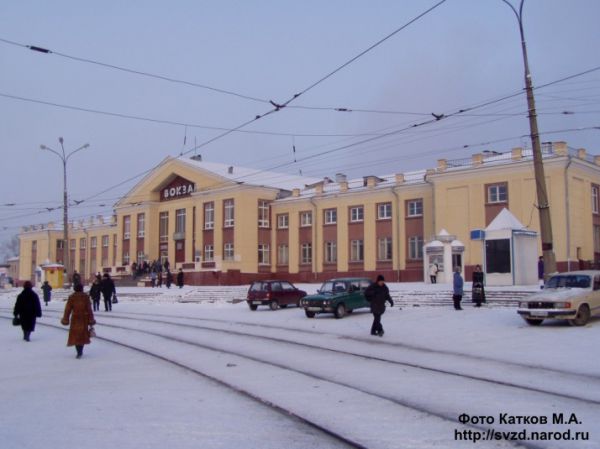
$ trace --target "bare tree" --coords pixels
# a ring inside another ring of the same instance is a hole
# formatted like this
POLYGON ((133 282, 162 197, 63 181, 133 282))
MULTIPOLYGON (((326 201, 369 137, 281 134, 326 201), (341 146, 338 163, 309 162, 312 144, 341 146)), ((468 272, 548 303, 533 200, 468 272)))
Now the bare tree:
POLYGON ((18 256, 19 254, 19 240, 18 235, 15 235, 0 244, 0 260, 5 260, 11 257, 18 256))

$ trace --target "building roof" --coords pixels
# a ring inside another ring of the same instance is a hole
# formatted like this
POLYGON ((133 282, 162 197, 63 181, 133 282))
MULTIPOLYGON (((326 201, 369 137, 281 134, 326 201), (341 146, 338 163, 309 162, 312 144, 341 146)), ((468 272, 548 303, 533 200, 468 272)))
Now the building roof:
POLYGON ((521 230, 526 228, 508 209, 504 208, 494 219, 486 229, 486 231, 511 230, 521 230))

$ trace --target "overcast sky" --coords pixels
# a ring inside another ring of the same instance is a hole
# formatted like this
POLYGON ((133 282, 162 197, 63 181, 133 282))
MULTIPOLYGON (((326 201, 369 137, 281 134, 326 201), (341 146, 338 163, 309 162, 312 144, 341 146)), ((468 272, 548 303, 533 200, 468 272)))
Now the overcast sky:
MULTIPOLYGON (((39 149, 41 143, 59 150, 58 136, 63 136, 67 152, 87 143, 91 146, 68 161, 70 199, 84 200, 152 167, 168 155, 177 156, 223 132, 183 124, 231 129, 273 108, 265 100, 282 103, 438 2, 434 0, 174 1, 111 1, 96 2, 24 0, 0 2, 0 39, 52 49, 56 54, 45 54, 0 41, 0 139, 2 161, 0 179, 0 242, 17 233, 20 225, 62 220, 62 211, 39 212, 62 204, 62 165, 57 156, 39 149), (80 58, 209 86, 254 98, 248 99, 187 85, 145 77, 66 57, 80 58), (177 123, 166 124, 91 113, 9 98, 5 95, 32 100, 177 123)), ((391 111, 395 114, 286 108, 247 125, 243 130, 284 134, 233 133, 197 149, 205 160, 282 171, 316 177, 331 176, 340 171, 354 178, 368 174, 388 174, 435 166, 437 158, 458 159, 486 149, 501 151, 529 144, 525 100, 522 95, 461 115, 403 131, 411 125, 431 119, 430 113, 449 113, 518 92, 524 85, 518 25, 512 11, 500 0, 449 0, 294 101, 290 105, 391 111), (376 140, 302 161, 306 157, 370 138, 376 140), (386 138, 376 135, 394 130, 399 132, 386 138), (295 143, 297 164, 291 150, 295 143)), ((600 4, 597 0, 526 0, 524 21, 533 81, 537 86, 599 66, 600 4)), ((600 129, 550 133, 554 131, 600 125, 600 71, 536 90, 542 141, 566 140, 570 146, 597 154, 600 129)), ((132 181, 70 208, 70 218, 111 212, 112 204, 136 182, 132 181)))

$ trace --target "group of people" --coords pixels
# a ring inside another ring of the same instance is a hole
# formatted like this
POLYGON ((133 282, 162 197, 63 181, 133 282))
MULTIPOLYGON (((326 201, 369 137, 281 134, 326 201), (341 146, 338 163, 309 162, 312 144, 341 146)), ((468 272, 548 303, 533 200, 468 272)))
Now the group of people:
MULTIPOLYGON (((150 273, 150 277, 151 287, 154 288, 156 287, 161 288, 163 284, 163 279, 166 286, 169 290, 173 282, 173 275, 171 271, 167 268, 164 278, 163 277, 162 271, 154 271, 154 270, 150 273)), ((184 271, 180 268, 177 274, 176 279, 176 285, 180 288, 182 288, 184 284, 184 271)))
MULTIPOLYGON (((477 264, 472 274, 472 302, 475 303, 475 307, 481 307, 482 303, 486 302, 485 296, 484 279, 484 275, 480 265, 477 264)), ((464 282, 461 272, 461 266, 454 266, 453 283, 453 302, 455 310, 462 310, 461 303, 464 292, 463 290, 464 282)), ((439 268, 437 263, 432 263, 429 268, 430 284, 437 284, 437 276, 439 272, 439 268)))

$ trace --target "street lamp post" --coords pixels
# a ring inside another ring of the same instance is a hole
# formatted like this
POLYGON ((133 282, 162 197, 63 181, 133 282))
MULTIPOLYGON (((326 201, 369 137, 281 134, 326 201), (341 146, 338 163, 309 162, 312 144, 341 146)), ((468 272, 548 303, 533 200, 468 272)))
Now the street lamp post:
POLYGON ((63 164, 63 263, 65 268, 65 272, 68 273, 70 266, 70 260, 68 226, 68 201, 67 178, 67 161, 72 155, 80 151, 89 147, 87 143, 67 154, 65 151, 63 143, 64 141, 62 137, 59 137, 59 142, 61 146, 61 153, 45 145, 41 145, 40 148, 51 152, 57 155, 61 160, 63 164))
POLYGON ((509 6, 515 15, 518 22, 521 39, 521 43, 524 66, 525 85, 528 107, 528 114, 530 129, 530 136, 532 145, 534 169, 536 184, 536 188, 540 226, 545 275, 551 274, 556 272, 556 263, 555 254, 553 248, 553 240, 549 202, 547 193, 544 169, 537 120, 537 115, 535 107, 532 79, 529 67, 526 44, 523 25, 523 10, 524 0, 520 0, 519 11, 507 0, 501 0, 509 6))

